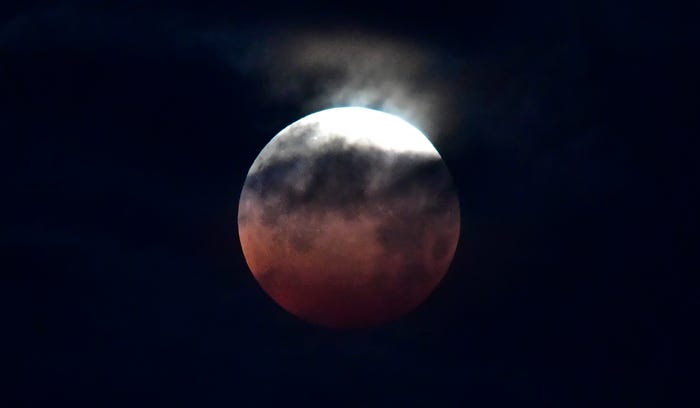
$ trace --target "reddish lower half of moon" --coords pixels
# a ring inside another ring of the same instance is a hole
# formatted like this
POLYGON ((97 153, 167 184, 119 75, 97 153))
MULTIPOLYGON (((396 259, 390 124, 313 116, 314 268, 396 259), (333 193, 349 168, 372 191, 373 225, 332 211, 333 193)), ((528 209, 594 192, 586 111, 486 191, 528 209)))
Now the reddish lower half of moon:
POLYGON ((410 228, 411 223, 418 223, 415 219, 387 220, 380 216, 358 216, 351 219, 333 213, 317 214, 300 212, 288 214, 272 223, 266 223, 255 199, 243 197, 239 211, 239 233, 244 254, 250 269, 264 291, 282 307, 302 319, 329 327, 342 328, 368 327, 392 320, 405 314, 419 305, 428 297, 446 273, 455 251, 459 234, 458 204, 456 198, 447 212, 428 216, 420 221, 421 228, 410 228))

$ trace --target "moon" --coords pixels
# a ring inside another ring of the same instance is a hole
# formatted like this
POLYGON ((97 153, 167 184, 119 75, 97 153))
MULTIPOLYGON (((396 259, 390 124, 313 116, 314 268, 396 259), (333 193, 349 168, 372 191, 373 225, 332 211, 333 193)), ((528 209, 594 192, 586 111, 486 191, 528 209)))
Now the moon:
POLYGON ((355 107, 343 107, 319 111, 294 122, 278 133, 262 150, 250 168, 241 193, 238 216, 239 237, 246 261, 255 278, 265 292, 284 309, 306 321, 331 328, 357 328, 375 326, 403 316, 421 304, 433 291, 445 275, 454 256, 460 233, 459 202, 448 170, 437 150, 420 130, 397 116, 371 109, 355 107))

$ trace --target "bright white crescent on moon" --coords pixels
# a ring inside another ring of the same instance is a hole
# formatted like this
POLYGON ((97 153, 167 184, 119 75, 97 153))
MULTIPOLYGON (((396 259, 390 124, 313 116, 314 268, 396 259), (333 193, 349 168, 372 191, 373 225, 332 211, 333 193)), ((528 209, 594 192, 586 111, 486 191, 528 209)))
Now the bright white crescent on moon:
POLYGON ((265 292, 286 310, 305 320, 330 327, 364 327, 379 324, 404 315, 426 299, 444 276, 453 257, 459 236, 459 204, 448 172, 438 152, 422 132, 398 117, 367 108, 348 107, 324 110, 305 117, 285 128, 268 143, 254 162, 245 181, 239 205, 238 225, 243 252, 251 271, 265 292))

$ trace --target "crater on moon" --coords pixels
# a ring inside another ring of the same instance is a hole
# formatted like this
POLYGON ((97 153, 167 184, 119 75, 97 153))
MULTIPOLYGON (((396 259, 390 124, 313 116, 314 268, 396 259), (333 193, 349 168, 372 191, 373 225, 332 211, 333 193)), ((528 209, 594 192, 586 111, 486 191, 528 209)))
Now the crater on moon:
POLYGON ((362 108, 334 108, 312 114, 290 125, 275 136, 260 153, 249 171, 240 199, 238 221, 241 243, 247 263, 263 290, 285 309, 304 320, 331 327, 366 327, 394 319, 410 311, 425 300, 444 276, 453 257, 459 235, 459 205, 448 170, 437 151, 420 131, 400 118, 378 111, 362 108))

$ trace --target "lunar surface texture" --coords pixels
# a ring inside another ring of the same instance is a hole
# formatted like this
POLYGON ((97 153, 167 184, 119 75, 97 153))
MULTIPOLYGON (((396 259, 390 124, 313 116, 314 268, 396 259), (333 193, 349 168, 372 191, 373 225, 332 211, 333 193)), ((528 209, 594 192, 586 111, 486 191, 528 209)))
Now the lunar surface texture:
POLYGON ((245 258, 254 276, 266 293, 287 311, 309 322, 336 328, 356 328, 373 326, 398 318, 421 304, 442 280, 453 258, 460 232, 459 202, 448 171, 438 152, 422 132, 404 120, 386 113, 365 108, 348 107, 328 109, 306 116, 282 130, 266 145, 250 168, 240 198, 238 220, 240 239, 245 258))

